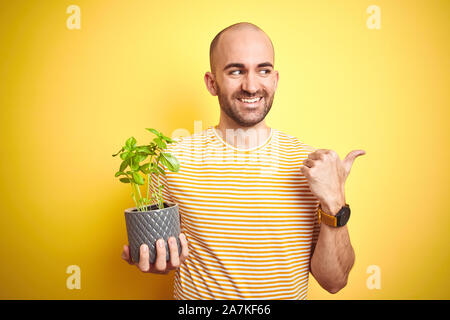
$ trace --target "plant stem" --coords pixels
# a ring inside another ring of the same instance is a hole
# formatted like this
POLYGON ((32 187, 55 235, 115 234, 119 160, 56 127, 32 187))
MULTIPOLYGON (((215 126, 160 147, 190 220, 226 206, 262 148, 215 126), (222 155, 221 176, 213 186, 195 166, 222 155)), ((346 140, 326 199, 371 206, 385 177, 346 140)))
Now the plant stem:
MULTIPOLYGON (((151 206, 152 199, 151 195, 149 199, 149 197, 150 189, 149 191, 151 180, 150 182, 151 178, 151 174, 147 174, 147 182, 146 191, 147 195, 146 193, 146 198, 150 206, 151 206)), ((153 160, 153 156, 150 156, 150 162, 149 160, 150 166, 153 160)))
POLYGON ((161 186, 159 182, 160 181, 159 179, 159 175, 158 178, 158 190, 160 205, 159 204, 160 209, 163 209, 164 205, 163 202, 162 189, 160 186, 161 186))
POLYGON ((151 197, 151 203, 153 203, 155 199, 154 198, 154 191, 153 180, 150 181, 151 185, 151 192, 152 190, 151 197))
MULTIPOLYGON (((157 184, 158 188, 157 193, 158 191, 158 205, 159 209, 163 209, 163 201, 161 191, 160 187, 159 189, 160 183, 160 175, 159 170, 158 172, 158 179, 157 184)), ((158 171, 158 168, 160 157, 162 155, 160 155, 157 160, 156 170, 157 168, 158 171)))
POLYGON ((141 207, 141 211, 143 212, 145 211, 142 205, 142 200, 143 202, 140 189, 139 185, 136 185, 137 191, 138 189, 139 198, 139 202, 141 207))
POLYGON ((134 203, 135 201, 136 207, 137 209, 138 207, 138 205, 136 201, 135 194, 134 186, 133 185, 135 184, 131 183, 132 191, 134 192, 132 192, 134 203))
POLYGON ((146 193, 147 205, 151 203, 150 202, 151 198, 150 200, 148 196, 149 194, 149 181, 151 178, 150 174, 147 174, 147 178, 146 193))
MULTIPOLYGON (((138 202, 136 200, 136 196, 135 198, 136 194, 135 185, 133 182, 130 182, 132 189, 132 191, 133 199, 136 205, 137 210, 140 211, 139 208, 138 202)), ((127 176, 131 181, 132 177, 133 176, 129 176, 127 173, 127 176)))
POLYGON ((142 212, 143 212, 142 203, 142 197, 140 195, 139 185, 135 184, 134 185, 135 191, 137 191, 136 194, 136 196, 139 196, 137 200, 138 206, 139 211, 142 212))
POLYGON ((149 184, 148 179, 150 178, 148 174, 147 176, 146 189, 145 207, 146 206, 147 208, 148 204, 148 186, 149 184))

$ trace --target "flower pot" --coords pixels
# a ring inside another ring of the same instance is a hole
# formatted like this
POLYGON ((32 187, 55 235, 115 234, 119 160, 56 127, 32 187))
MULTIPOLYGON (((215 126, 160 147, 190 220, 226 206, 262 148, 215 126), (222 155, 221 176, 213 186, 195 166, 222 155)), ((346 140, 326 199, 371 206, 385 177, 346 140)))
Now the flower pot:
POLYGON ((157 205, 147 206, 148 211, 142 212, 138 211, 136 207, 125 210, 125 217, 130 253, 132 260, 138 264, 140 256, 140 246, 145 243, 149 248, 149 253, 150 263, 154 263, 156 256, 156 241, 161 238, 164 238, 166 253, 166 261, 170 260, 170 254, 167 241, 169 237, 175 237, 178 248, 178 254, 181 255, 181 244, 179 239, 180 229, 180 218, 177 204, 165 201, 163 209, 159 209, 157 205))

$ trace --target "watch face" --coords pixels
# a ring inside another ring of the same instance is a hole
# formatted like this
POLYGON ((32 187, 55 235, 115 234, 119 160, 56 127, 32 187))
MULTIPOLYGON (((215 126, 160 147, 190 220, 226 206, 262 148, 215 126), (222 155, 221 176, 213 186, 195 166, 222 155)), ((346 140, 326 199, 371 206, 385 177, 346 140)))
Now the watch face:
POLYGON ((344 206, 337 215, 338 221, 338 226, 344 226, 348 221, 350 217, 350 208, 346 206, 344 206))

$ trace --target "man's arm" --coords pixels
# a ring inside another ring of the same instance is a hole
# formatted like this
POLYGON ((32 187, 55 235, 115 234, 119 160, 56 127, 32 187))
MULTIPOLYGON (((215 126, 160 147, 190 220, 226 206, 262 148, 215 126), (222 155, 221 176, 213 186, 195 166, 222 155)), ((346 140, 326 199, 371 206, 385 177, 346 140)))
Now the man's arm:
MULTIPOLYGON (((364 150, 355 150, 349 153, 342 162, 336 152, 332 150, 320 149, 309 154, 307 159, 303 161, 304 166, 299 169, 306 178, 311 191, 319 200, 323 211, 330 215, 336 215, 340 208, 345 205, 345 183, 355 158, 366 153, 364 150)), ((311 257, 310 266, 311 272, 322 287, 331 293, 336 293, 346 285, 349 273, 354 263, 355 257, 354 251, 351 245, 349 236, 347 226, 339 227, 332 227, 321 223, 318 239, 311 257)))
MULTIPOLYGON (((335 228, 327 225, 325 223, 321 223, 319 235, 311 260, 310 269, 314 277, 323 288, 329 292, 334 294, 346 286, 349 273, 355 261, 355 256, 353 248, 351 244, 347 226, 339 227, 335 228)), ((344 204, 335 206, 331 210, 329 205, 321 204, 322 209, 325 213, 335 215, 344 204)))

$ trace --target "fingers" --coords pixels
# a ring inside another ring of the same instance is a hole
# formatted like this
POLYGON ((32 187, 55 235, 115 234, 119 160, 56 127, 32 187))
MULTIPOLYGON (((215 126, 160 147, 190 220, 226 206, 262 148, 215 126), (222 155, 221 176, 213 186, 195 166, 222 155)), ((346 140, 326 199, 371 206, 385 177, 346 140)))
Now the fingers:
POLYGON ((329 149, 319 149, 315 151, 309 154, 308 153, 308 158, 312 160, 323 160, 327 157, 334 158, 339 158, 338 154, 333 150, 329 149))
POLYGON ((146 244, 142 244, 140 247, 140 256, 138 265, 139 269, 143 272, 148 272, 150 271, 149 254, 149 249, 147 245, 146 244))
POLYGON ((354 161, 358 156, 364 155, 367 153, 363 150, 359 150, 354 150, 349 153, 348 153, 343 162, 344 167, 346 172, 346 175, 348 175, 350 171, 354 161))
POLYGON ((128 245, 124 245, 123 247, 122 258, 123 259, 131 265, 134 264, 132 261, 129 251, 129 247, 128 245))
POLYGON ((168 240, 169 249, 170 255, 170 260, 168 268, 171 269, 175 269, 179 267, 180 265, 180 260, 178 252, 178 246, 175 237, 170 237, 168 240))
POLYGON ((181 244, 181 249, 182 247, 180 258, 180 263, 183 263, 186 259, 188 256, 189 252, 188 245, 186 237, 184 233, 180 233, 179 237, 181 244))
POLYGON ((313 168, 315 164, 315 161, 322 160, 326 159, 325 158, 326 153, 327 154, 329 150, 323 149, 319 149, 309 154, 308 155, 307 159, 304 160, 303 163, 306 168, 303 168, 306 170, 302 170, 303 175, 304 174, 309 172, 308 168, 313 168))
POLYGON ((166 261, 166 251, 164 241, 164 239, 159 239, 156 243, 156 260, 154 265, 153 266, 152 271, 158 273, 166 273, 169 271, 165 269, 167 266, 166 261))
POLYGON ((130 264, 136 264, 140 271, 145 272, 167 274, 170 270, 179 268, 188 256, 189 252, 186 236, 182 233, 180 233, 179 237, 181 245, 181 255, 178 254, 178 246, 175 237, 169 237, 168 242, 170 257, 169 263, 165 260, 167 256, 164 239, 158 239, 155 246, 156 248, 156 259, 154 264, 150 264, 149 259, 149 247, 145 244, 140 245, 140 256, 139 263, 133 263, 129 251, 129 246, 125 245, 122 254, 122 258, 130 264))
POLYGON ((357 149, 359 150, 354 150, 348 153, 344 160, 344 162, 348 161, 352 163, 355 159, 355 158, 359 156, 364 155, 366 154, 365 150, 363 150, 357 149))
POLYGON ((326 149, 318 149, 310 154, 309 153, 307 158, 303 161, 303 166, 300 167, 300 171, 305 177, 309 177, 310 173, 310 169, 317 165, 316 161, 325 160, 325 156, 326 157, 335 153, 334 151, 326 149))
POLYGON ((314 160, 318 160, 322 158, 323 157, 323 153, 321 152, 317 152, 318 151, 308 154, 308 159, 314 160))
POLYGON ((314 161, 308 158, 309 159, 305 159, 303 162, 303 164, 309 168, 312 168, 314 165, 314 161))

